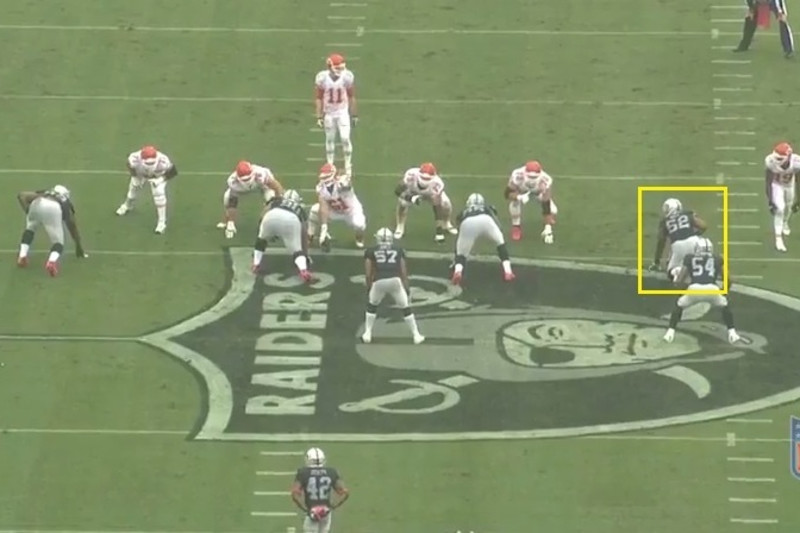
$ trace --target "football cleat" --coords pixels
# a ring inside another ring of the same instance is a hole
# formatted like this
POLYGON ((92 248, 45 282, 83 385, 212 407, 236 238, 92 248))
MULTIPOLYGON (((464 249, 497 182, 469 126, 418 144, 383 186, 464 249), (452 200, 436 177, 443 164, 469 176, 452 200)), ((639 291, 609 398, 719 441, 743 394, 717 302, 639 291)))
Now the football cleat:
POLYGON ((402 239, 404 235, 404 226, 400 225, 402 226, 397 226, 394 233, 394 238, 397 239, 402 239))
POLYGON ((27 256, 23 257, 18 257, 17 262, 17 266, 21 268, 23 268, 27 267, 29 262, 27 256))
POLYGON ((670 328, 665 333, 663 337, 664 341, 669 343, 673 342, 675 335, 675 330, 670 328))
POLYGON ((58 275, 58 265, 57 263, 52 261, 48 261, 45 265, 45 269, 51 277, 54 277, 58 275))
POLYGON ((125 203, 121 204, 116 211, 117 216, 123 216, 132 209, 127 205, 129 204, 125 203))
POLYGON ((503 277, 504 281, 509 282, 515 280, 515 274, 512 272, 504 272, 503 277))
POLYGON ((462 280, 462 272, 454 272, 452 275, 451 279, 451 283, 456 286, 460 285, 460 284, 462 280))
POLYGON ((299 277, 305 282, 307 283, 312 281, 312 275, 310 271, 308 270, 301 270, 299 273, 299 277))
POLYGON ((778 237, 775 242, 775 246, 777 251, 782 252, 786 252, 787 250, 782 238, 778 237))
POLYGON ((164 222, 158 222, 156 227, 154 231, 157 234, 162 234, 165 232, 166 228, 166 223, 164 222))
POLYGON ((221 222, 217 223, 216 228, 219 229, 225 229, 226 227, 226 222, 222 221, 224 222, 221 222))
POLYGON ((514 225, 511 229, 511 239, 515 241, 519 241, 522 239, 523 233, 522 235, 522 230, 520 225, 514 225))
POLYGON ((364 332, 361 337, 362 343, 363 341, 366 345, 367 344, 371 343, 372 339, 372 337, 371 333, 365 332, 364 332))
POLYGON ((791 230, 788 224, 789 223, 784 223, 782 230, 782 234, 785 236, 787 236, 791 235, 791 230))
POLYGON ((419 334, 418 335, 414 335, 413 340, 414 344, 417 345, 422 343, 425 341, 425 337, 423 335, 419 334))

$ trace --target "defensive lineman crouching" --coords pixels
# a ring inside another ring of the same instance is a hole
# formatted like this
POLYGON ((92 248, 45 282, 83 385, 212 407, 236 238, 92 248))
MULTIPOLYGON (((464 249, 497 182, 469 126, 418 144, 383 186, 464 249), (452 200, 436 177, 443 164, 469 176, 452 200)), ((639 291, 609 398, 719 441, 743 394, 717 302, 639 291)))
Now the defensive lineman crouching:
POLYGON ((268 241, 274 238, 280 239, 285 247, 292 255, 300 277, 307 282, 312 280, 307 252, 306 227, 307 216, 298 192, 290 189, 285 191, 282 196, 274 198, 270 203, 267 210, 262 217, 259 226, 258 235, 254 245, 252 271, 257 274, 260 269, 268 241))
POLYGON ((393 242, 393 233, 387 228, 381 228, 374 234, 378 244, 365 250, 365 277, 368 294, 368 301, 365 316, 364 332, 362 336, 362 341, 369 344, 372 340, 372 331, 377 315, 378 306, 387 296, 391 296, 397 306, 401 308, 404 316, 404 320, 411 331, 414 344, 420 344, 426 339, 419 331, 416 320, 411 309, 409 299, 409 282, 404 250, 393 242))
POLYGON ((51 189, 33 192, 29 191, 20 192, 17 196, 18 201, 26 215, 26 227, 21 238, 17 263, 19 267, 27 267, 29 250, 35 235, 35 231, 40 225, 44 228, 51 242, 50 252, 45 267, 46 271, 52 276, 56 276, 58 272, 58 262, 64 247, 64 226, 66 226, 75 243, 77 258, 88 258, 83 249, 80 236, 75 218, 75 210, 70 197, 70 192, 65 186, 57 185, 51 189))
MULTIPOLYGON (((713 246, 709 238, 699 237, 693 254, 686 255, 676 282, 680 284, 688 284, 688 289, 696 291, 706 290, 715 291, 719 290, 717 283, 722 277, 723 267, 723 260, 720 256, 713 253, 713 246)), ((731 344, 741 339, 734 327, 733 315, 729 307, 727 298, 719 294, 684 294, 677 300, 676 305, 670 316, 669 327, 664 336, 665 342, 673 342, 677 326, 682 317, 683 310, 701 302, 706 302, 715 307, 721 308, 723 321, 728 332, 728 339, 731 344)))
POLYGON ((558 210, 552 197, 552 186, 553 180, 542 168, 541 164, 537 161, 529 161, 525 166, 515 169, 511 175, 504 193, 505 197, 509 202, 509 212, 512 224, 511 233, 512 240, 518 241, 522 239, 521 215, 523 205, 529 202, 531 195, 540 203, 541 207, 544 226, 541 236, 546 245, 554 242, 553 228, 558 210))
POLYGON ((497 211, 493 206, 487 205, 483 196, 477 193, 472 193, 468 198, 464 210, 458 215, 459 232, 456 243, 456 253, 453 267, 452 282, 455 286, 460 284, 467 259, 477 239, 485 236, 494 243, 503 269, 503 276, 505 281, 512 281, 515 277, 513 273, 507 248, 497 218, 497 211))
POLYGON ((442 243, 445 239, 445 230, 454 235, 458 232, 450 220, 452 212, 452 204, 444 189, 443 180, 439 177, 435 166, 431 163, 423 163, 420 167, 407 170, 402 180, 395 190, 398 201, 396 215, 396 227, 393 238, 399 239, 403 238, 409 206, 420 205, 421 201, 428 201, 432 204, 436 225, 435 242, 442 243))
POLYGON ((225 229, 225 238, 230 239, 235 236, 237 229, 235 224, 238 212, 238 205, 240 196, 256 192, 262 193, 265 207, 276 196, 280 196, 283 192, 283 187, 268 168, 253 164, 247 161, 240 161, 234 171, 227 179, 226 183, 227 187, 223 195, 224 215, 224 220, 216 225, 218 229, 225 229))
POLYGON ((137 151, 131 153, 128 157, 127 166, 130 177, 129 188, 125 200, 116 211, 116 215, 123 216, 132 209, 139 191, 145 183, 149 183, 154 203, 157 213, 157 225, 154 233, 163 234, 166 228, 167 220, 167 203, 166 188, 167 182, 178 175, 177 168, 166 154, 160 152, 153 146, 148 145, 137 151))

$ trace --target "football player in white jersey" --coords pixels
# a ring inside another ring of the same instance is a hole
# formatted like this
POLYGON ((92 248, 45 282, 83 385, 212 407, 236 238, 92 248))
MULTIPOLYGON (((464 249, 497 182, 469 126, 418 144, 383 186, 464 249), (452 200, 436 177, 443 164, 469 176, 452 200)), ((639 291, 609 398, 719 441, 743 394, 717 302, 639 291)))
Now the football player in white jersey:
POLYGON ((791 145, 785 142, 781 142, 775 146, 774 150, 765 159, 765 168, 766 190, 769 208, 772 214, 776 249, 781 252, 787 252, 783 237, 790 235, 789 221, 792 215, 800 209, 800 200, 796 193, 796 176, 800 171, 800 156, 794 154, 791 145))
POLYGON ((523 205, 527 204, 532 196, 538 201, 541 206, 544 226, 541 236, 546 244, 554 243, 553 227, 555 223, 555 216, 558 211, 552 196, 552 188, 553 180, 551 176, 544 171, 541 164, 536 160, 527 162, 525 166, 515 169, 511 175, 504 193, 505 197, 509 202, 509 210, 512 225, 511 232, 511 240, 518 241, 522 239, 521 213, 523 205))
POLYGON ((262 194, 265 205, 275 196, 281 196, 283 192, 283 187, 268 168, 253 164, 247 161, 240 161, 227 179, 226 183, 227 187, 223 195, 224 215, 224 220, 217 224, 217 228, 225 230, 226 239, 232 239, 237 231, 236 225, 239 197, 254 192, 258 192, 262 194))
POLYGON ((402 180, 395 189, 395 194, 398 199, 396 214, 396 226, 393 238, 399 239, 403 237, 409 208, 413 205, 419 205, 423 201, 430 202, 433 207, 436 226, 435 242, 442 243, 445 239, 445 230, 451 234, 456 235, 458 231, 451 222, 452 204, 444 189, 444 184, 435 167, 432 163, 426 162, 417 167, 407 170, 402 180))
POLYGON ((355 78, 353 72, 347 69, 344 57, 339 54, 331 54, 327 60, 327 69, 319 72, 315 79, 315 109, 317 120, 317 125, 324 130, 326 158, 327 163, 334 164, 335 160, 335 148, 337 133, 343 150, 345 174, 352 175, 352 155, 351 126, 355 126, 358 120, 357 105, 355 93, 355 78))
POLYGON ((150 144, 137 151, 132 152, 127 158, 127 166, 130 177, 128 192, 125 200, 116 211, 117 215, 122 216, 132 210, 139 191, 147 183, 150 187, 157 214, 157 224, 154 233, 163 234, 166 229, 167 219, 167 203, 166 188, 167 182, 178 175, 177 169, 168 156, 150 144))
POLYGON ((352 177, 347 174, 339 174, 334 165, 327 163, 320 168, 316 190, 318 201, 309 211, 308 232, 309 240, 313 240, 319 226, 319 243, 324 251, 329 251, 331 238, 327 223, 331 220, 342 220, 355 232, 355 243, 357 248, 364 248, 364 234, 366 227, 366 219, 363 207, 353 188, 352 177))

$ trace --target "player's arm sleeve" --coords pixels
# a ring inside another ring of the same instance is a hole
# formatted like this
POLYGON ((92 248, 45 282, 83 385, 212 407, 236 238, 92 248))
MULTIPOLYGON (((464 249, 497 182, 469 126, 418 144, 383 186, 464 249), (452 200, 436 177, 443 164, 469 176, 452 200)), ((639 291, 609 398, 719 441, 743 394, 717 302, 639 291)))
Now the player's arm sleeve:
POLYGON ((405 182, 401 181, 395 188, 395 195, 398 197, 402 197, 406 191, 407 189, 405 182))
POLYGON ((170 168, 166 171, 165 176, 166 179, 171 179, 178 176, 178 171, 177 166, 173 164, 170 168))
POLYGON ((659 222, 658 231, 658 237, 654 257, 653 263, 655 264, 659 263, 663 254, 666 245, 667 235, 666 225, 663 219, 659 222))
POLYGON ((769 168, 765 168, 765 191, 767 200, 770 205, 772 205, 772 193, 771 186, 773 174, 769 168))

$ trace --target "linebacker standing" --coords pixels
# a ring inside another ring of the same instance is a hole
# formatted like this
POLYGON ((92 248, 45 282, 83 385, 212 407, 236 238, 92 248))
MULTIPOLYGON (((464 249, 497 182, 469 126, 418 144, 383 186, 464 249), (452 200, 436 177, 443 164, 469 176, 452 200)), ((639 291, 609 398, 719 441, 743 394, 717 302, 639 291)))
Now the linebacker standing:
POLYGON ((497 220, 497 211, 493 206, 487 205, 483 196, 477 193, 472 193, 468 198, 464 209, 458 216, 457 221, 459 229, 456 245, 456 253, 453 266, 453 272, 451 280, 454 285, 460 284, 468 255, 470 254, 477 239, 483 237, 490 239, 495 245, 503 270, 504 281, 511 281, 515 279, 511 266, 510 259, 503 235, 497 220))
POLYGON ((419 331, 416 320, 410 307, 409 298, 409 283, 404 250, 394 243, 393 233, 387 228, 380 228, 375 235, 378 244, 365 250, 365 276, 368 293, 368 301, 365 316, 364 332, 362 336, 362 341, 369 344, 372 340, 372 330, 376 320, 378 307, 387 296, 391 296, 397 306, 402 309, 404 320, 411 331, 414 344, 420 344, 426 339, 419 331))
POLYGON ((64 226, 66 226, 76 244, 76 254, 78 258, 88 257, 83 249, 75 218, 75 210, 70 198, 70 192, 65 186, 57 185, 51 189, 33 192, 27 191, 20 192, 17 196, 19 202, 26 215, 26 228, 22 234, 17 263, 19 267, 27 267, 30 247, 35 235, 35 231, 39 226, 43 226, 51 242, 51 248, 45 268, 50 275, 54 277, 58 274, 58 262, 64 247, 64 226))
POLYGON ((735 52, 743 52, 748 50, 751 44, 760 21, 768 25, 768 12, 763 22, 759 14, 764 10, 768 10, 772 12, 778 21, 781 43, 785 57, 790 59, 794 53, 794 45, 792 32, 788 22, 785 0, 746 0, 748 12, 743 23, 743 33, 742 38, 735 52))

